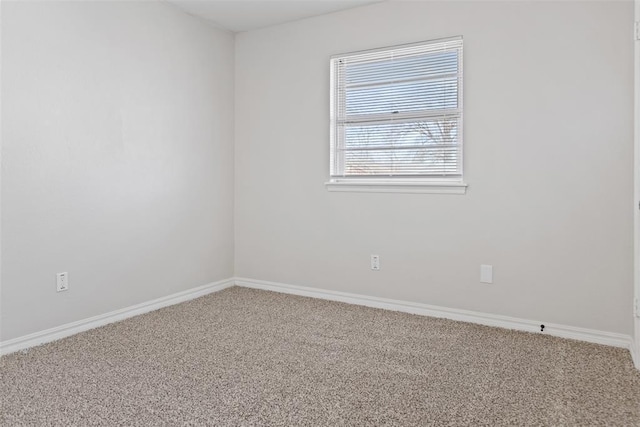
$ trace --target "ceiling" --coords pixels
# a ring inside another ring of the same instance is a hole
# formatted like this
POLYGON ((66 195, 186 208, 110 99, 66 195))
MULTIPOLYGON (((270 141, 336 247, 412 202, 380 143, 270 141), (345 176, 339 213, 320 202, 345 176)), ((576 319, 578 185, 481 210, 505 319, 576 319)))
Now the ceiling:
POLYGON ((246 31, 342 10, 377 2, 382 0, 166 0, 188 13, 203 18, 216 26, 235 32, 246 31))

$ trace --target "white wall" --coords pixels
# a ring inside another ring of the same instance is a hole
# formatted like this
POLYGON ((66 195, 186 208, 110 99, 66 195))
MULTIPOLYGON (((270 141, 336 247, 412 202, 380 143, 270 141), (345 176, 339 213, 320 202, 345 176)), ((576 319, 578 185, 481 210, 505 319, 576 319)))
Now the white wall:
POLYGON ((233 276, 233 35, 213 28, 161 2, 78 2, 2 2, 2 158, 2 341, 233 276), (55 273, 69 271, 70 291, 56 294, 55 273))
POLYGON ((393 1, 240 34, 236 37, 235 268, 238 276, 487 312, 626 334, 632 334, 631 304, 633 289, 633 89, 632 2, 399 2, 393 1), (458 35, 465 36, 465 173, 469 188, 466 195, 330 193, 322 185, 328 178, 329 55, 338 53, 458 35), (494 264, 494 285, 479 284, 479 264, 494 264), (369 254, 381 255, 381 271, 369 270, 369 254))

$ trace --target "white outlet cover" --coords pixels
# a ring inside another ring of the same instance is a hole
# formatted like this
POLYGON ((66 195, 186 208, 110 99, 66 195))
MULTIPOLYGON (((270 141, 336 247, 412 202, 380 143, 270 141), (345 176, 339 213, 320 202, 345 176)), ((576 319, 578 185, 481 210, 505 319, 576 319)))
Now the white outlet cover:
POLYGON ((483 283, 487 283, 489 284, 493 283, 493 266, 491 265, 481 265, 480 268, 480 282, 483 283))
POLYGON ((371 255, 371 269, 374 270, 380 270, 380 264, 379 255, 371 255))
POLYGON ((57 273, 56 276, 56 288, 57 292, 67 291, 69 286, 68 281, 68 275, 67 271, 62 273, 57 273))

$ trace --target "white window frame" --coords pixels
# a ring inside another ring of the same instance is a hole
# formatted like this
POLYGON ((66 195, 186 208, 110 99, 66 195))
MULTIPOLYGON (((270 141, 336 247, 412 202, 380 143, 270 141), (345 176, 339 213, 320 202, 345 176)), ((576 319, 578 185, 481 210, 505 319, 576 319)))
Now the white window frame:
POLYGON ((443 45, 454 40, 462 44, 462 36, 428 41, 336 55, 332 56, 330 62, 330 180, 324 184, 329 191, 424 193, 465 194, 467 185, 463 178, 463 112, 463 92, 462 77, 463 53, 460 47, 457 95, 458 99, 459 127, 458 131, 459 157, 459 175, 452 177, 420 177, 380 176, 341 176, 335 173, 337 164, 341 161, 339 157, 337 148, 339 127, 337 117, 337 103, 341 95, 337 86, 337 61, 352 57, 382 52, 389 52, 407 48, 412 48, 424 46, 443 45))

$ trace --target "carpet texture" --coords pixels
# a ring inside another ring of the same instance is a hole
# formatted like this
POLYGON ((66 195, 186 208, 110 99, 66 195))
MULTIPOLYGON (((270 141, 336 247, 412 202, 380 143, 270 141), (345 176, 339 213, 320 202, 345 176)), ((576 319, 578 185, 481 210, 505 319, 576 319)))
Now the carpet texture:
POLYGON ((595 425, 640 426, 640 373, 634 369, 627 350, 556 338, 289 295, 236 287, 70 337, 59 341, 3 357, 0 363, 0 426, 27 425, 217 425, 301 425, 500 426, 582 426, 595 425))

